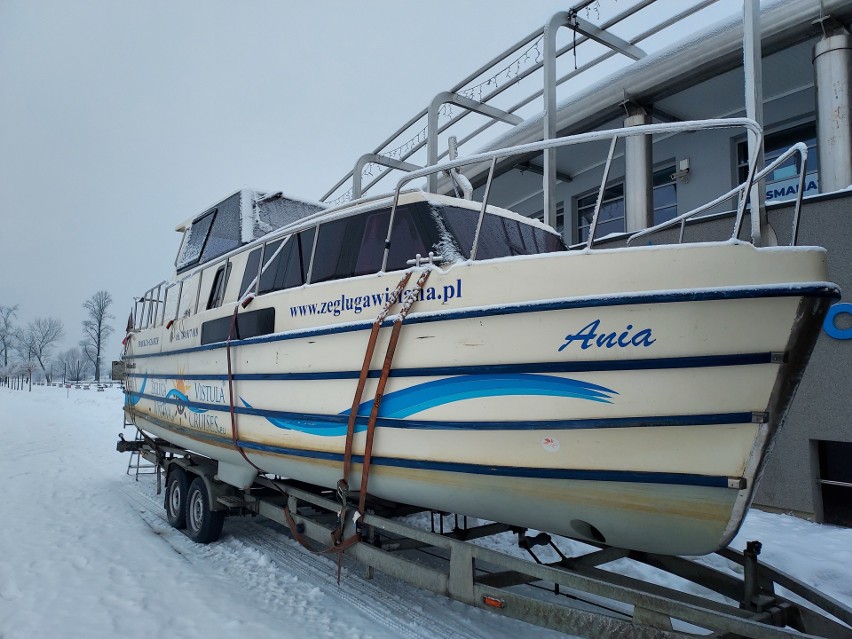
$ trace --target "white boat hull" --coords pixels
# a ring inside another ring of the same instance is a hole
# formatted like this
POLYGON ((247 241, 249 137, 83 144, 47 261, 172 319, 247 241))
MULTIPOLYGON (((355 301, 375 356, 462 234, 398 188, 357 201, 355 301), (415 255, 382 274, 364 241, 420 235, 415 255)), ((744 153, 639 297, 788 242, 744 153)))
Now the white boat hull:
MULTIPOLYGON (((738 528, 753 494, 766 451, 777 432, 813 344, 820 318, 837 288, 825 282, 825 259, 821 249, 754 249, 751 245, 727 243, 553 254, 458 264, 431 274, 424 293, 403 326, 378 418, 368 492, 380 498, 658 553, 703 555, 727 544, 738 528)), ((220 461, 220 479, 241 487, 250 484, 256 472, 233 444, 230 381, 239 448, 262 471, 332 488, 341 477, 346 427, 372 321, 401 274, 380 274, 286 290, 259 297, 243 312, 275 308, 275 333, 261 337, 200 345, 203 323, 232 315, 234 304, 131 335, 129 349, 128 409, 143 430, 220 461)), ((381 331, 359 413, 350 486, 359 486, 366 425, 391 329, 389 323, 381 331)))

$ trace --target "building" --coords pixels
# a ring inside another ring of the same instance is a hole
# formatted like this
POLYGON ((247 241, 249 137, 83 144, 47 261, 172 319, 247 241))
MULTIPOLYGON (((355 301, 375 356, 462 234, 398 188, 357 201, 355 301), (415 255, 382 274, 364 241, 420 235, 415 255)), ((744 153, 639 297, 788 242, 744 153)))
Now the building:
MULTIPOLYGON (((401 173, 460 153, 464 154, 586 132, 659 122, 745 117, 747 94, 761 106, 765 163, 775 160, 793 143, 803 142, 809 151, 803 168, 795 155, 784 160, 768 176, 764 190, 767 218, 780 243, 791 242, 791 201, 797 197, 802 169, 804 197, 798 243, 822 245, 828 249, 830 275, 846 292, 830 313, 755 500, 759 507, 791 512, 825 522, 852 526, 852 329, 852 189, 852 133, 849 120, 852 2, 845 0, 786 0, 763 3, 758 22, 760 38, 752 37, 746 10, 706 26, 706 12, 713 2, 679 2, 677 15, 664 15, 654 2, 618 2, 617 14, 593 25, 587 0, 562 13, 444 93, 370 153, 366 154, 322 199, 329 202, 393 187, 401 173), (757 75, 744 72, 744 42, 759 42, 763 58, 757 75)), ((744 130, 729 129, 699 133, 632 137, 612 155, 595 236, 596 246, 624 243, 626 234, 684 213, 745 181, 750 147, 744 130)), ((596 144, 592 153, 574 153, 574 147, 531 155, 523 161, 496 165, 488 202, 545 220, 562 232, 569 245, 586 242, 608 155, 604 143, 596 144), (555 175, 554 189, 546 187, 542 174, 555 175)), ((732 232, 732 201, 726 200, 685 226, 682 241, 719 239, 732 232)), ((480 200, 488 167, 465 172, 480 200)), ((649 238, 655 242, 678 241, 678 229, 649 238)), ((449 180, 434 180, 429 190, 450 190, 449 180)))

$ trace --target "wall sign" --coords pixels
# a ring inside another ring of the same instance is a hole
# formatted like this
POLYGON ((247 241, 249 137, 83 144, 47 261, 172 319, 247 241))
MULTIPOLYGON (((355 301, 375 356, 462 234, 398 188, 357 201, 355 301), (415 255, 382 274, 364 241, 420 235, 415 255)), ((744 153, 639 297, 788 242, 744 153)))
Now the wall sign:
POLYGON ((852 316, 852 303, 836 303, 830 307, 823 324, 824 331, 831 337, 838 340, 847 340, 852 339, 852 326, 845 328, 838 328, 836 320, 837 317, 844 314, 852 316))

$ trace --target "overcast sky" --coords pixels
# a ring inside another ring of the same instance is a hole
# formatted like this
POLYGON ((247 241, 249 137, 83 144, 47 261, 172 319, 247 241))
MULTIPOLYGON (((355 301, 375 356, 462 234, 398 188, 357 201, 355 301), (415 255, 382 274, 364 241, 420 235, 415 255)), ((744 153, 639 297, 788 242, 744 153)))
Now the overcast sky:
MULTIPOLYGON (((318 200, 353 164, 427 104, 436 93, 450 88, 473 70, 574 3, 551 0, 361 0, 0 0, 0 305, 20 304, 18 323, 22 325, 36 317, 56 316, 65 323, 63 350, 82 339, 83 302, 100 288, 113 295, 116 334, 105 359, 117 359, 132 298, 170 275, 179 238, 173 227, 238 189, 280 190, 318 200)), ((626 5, 627 0, 600 0, 601 12, 626 5)), ((727 0, 723 16, 740 4, 727 0)))

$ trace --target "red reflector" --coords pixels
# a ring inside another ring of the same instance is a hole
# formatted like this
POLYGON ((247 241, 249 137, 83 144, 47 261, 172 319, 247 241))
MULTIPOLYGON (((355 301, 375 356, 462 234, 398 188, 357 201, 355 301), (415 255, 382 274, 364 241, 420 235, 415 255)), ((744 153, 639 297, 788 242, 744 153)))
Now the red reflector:
POLYGON ((482 598, 483 603, 488 606, 500 609, 505 608, 505 601, 497 598, 486 595, 485 594, 482 598))

